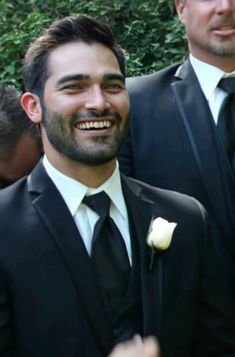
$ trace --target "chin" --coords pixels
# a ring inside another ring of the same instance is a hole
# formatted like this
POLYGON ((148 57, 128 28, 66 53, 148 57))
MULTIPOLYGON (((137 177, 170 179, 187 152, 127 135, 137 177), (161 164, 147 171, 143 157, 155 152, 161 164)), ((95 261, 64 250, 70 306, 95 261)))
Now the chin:
POLYGON ((100 166, 108 163, 112 161, 116 158, 116 154, 114 155, 105 156, 103 155, 98 157, 94 157, 86 158, 86 159, 82 161, 81 160, 79 161, 88 166, 100 166))

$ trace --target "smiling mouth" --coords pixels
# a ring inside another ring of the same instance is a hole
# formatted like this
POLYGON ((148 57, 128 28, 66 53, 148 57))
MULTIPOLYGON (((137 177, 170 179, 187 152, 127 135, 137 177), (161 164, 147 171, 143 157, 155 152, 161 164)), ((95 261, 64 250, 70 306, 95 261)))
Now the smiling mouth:
POLYGON ((79 129, 80 130, 96 130, 107 129, 111 127, 114 123, 114 121, 109 119, 105 119, 107 120, 91 120, 93 121, 86 120, 80 121, 75 124, 75 127, 79 129))

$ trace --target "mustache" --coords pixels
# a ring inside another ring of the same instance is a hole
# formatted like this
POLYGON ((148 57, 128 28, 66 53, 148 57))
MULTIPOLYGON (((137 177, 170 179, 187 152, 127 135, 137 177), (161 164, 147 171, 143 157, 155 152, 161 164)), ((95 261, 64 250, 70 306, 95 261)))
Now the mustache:
POLYGON ((210 25, 211 25, 212 28, 218 28, 227 27, 231 27, 231 28, 235 27, 235 17, 233 16, 227 16, 223 15, 225 16, 220 16, 213 20, 210 25))
POLYGON ((109 109, 106 109, 102 112, 88 111, 80 113, 74 114, 71 118, 71 124, 73 125, 79 121, 81 120, 85 120, 98 119, 102 118, 103 119, 108 118, 112 118, 115 122, 120 123, 122 120, 122 118, 118 113, 114 111, 109 109))

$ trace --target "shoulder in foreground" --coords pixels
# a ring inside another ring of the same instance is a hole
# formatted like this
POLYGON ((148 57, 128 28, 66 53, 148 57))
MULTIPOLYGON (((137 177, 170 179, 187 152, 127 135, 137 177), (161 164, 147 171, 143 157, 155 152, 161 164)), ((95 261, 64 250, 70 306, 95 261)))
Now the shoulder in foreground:
POLYGON ((174 210, 186 215, 194 213, 205 218, 207 214, 205 209, 201 203, 193 197, 176 191, 163 189, 158 187, 152 186, 141 181, 128 177, 124 176, 124 179, 132 190, 148 200, 160 205, 166 209, 174 210))

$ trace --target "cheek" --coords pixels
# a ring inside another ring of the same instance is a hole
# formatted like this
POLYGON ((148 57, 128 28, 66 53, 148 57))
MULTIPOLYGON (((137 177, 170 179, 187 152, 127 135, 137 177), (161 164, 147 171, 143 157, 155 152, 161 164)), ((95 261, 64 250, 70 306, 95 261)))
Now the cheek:
POLYGON ((113 108, 123 117, 125 117, 129 115, 130 109, 130 104, 128 96, 120 96, 122 97, 115 98, 115 100, 111 103, 113 104, 113 108))
POLYGON ((130 114, 130 104, 128 100, 123 108, 123 114, 126 119, 128 119, 130 114))
POLYGON ((48 100, 45 103, 46 106, 50 111, 59 113, 61 116, 65 117, 69 117, 80 110, 82 106, 81 100, 76 97, 76 95, 72 96, 73 95, 67 96, 63 96, 57 95, 59 96, 51 96, 50 100, 48 100))
POLYGON ((209 6, 210 5, 209 9, 207 6, 207 8, 201 3, 203 5, 198 4, 198 6, 192 7, 186 11, 185 16, 185 20, 188 28, 190 28, 194 29, 198 31, 202 30, 205 27, 207 27, 212 17, 213 17, 214 11, 211 7, 210 3, 209 6))

